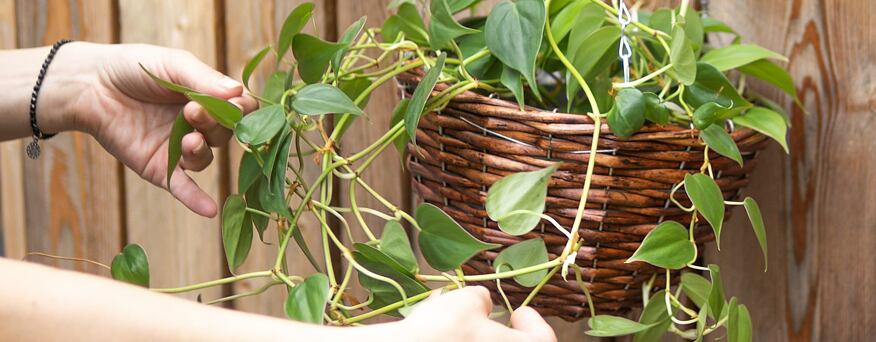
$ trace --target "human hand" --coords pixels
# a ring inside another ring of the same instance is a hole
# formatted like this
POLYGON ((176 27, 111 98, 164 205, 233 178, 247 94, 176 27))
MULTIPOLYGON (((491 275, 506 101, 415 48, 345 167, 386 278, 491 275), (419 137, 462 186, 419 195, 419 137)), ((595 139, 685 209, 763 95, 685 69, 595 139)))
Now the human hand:
POLYGON ((480 286, 471 286, 434 296, 417 306, 409 317, 398 323, 405 337, 418 341, 500 341, 504 342, 527 341, 549 342, 557 340, 552 329, 536 311, 529 307, 522 307, 514 311, 511 317, 511 329, 488 318, 492 305, 488 289, 480 286))
POLYGON ((183 171, 201 171, 211 163, 214 157, 210 148, 225 145, 232 133, 212 119, 200 105, 161 87, 140 69, 139 63, 161 78, 183 85, 205 94, 225 99, 241 108, 245 114, 258 108, 258 103, 252 98, 244 95, 242 85, 208 66, 186 51, 147 45, 104 45, 84 43, 71 43, 56 57, 79 60, 55 61, 59 65, 76 65, 85 74, 92 73, 94 77, 84 79, 75 103, 72 119, 78 129, 93 135, 104 148, 137 174, 154 185, 165 188, 189 209, 202 216, 214 217, 218 210, 217 203, 183 171), (182 138, 182 157, 173 175, 168 189, 166 183, 168 140, 172 125, 181 108, 184 108, 184 117, 196 130, 182 138))

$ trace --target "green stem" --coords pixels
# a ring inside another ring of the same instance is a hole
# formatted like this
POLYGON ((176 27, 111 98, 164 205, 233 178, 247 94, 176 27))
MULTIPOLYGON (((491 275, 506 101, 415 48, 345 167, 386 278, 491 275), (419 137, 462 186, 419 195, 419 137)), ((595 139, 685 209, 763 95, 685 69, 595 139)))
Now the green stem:
POLYGON ((271 277, 274 273, 270 271, 261 271, 257 272, 253 272, 234 276, 201 283, 191 285, 183 287, 173 288, 165 288, 149 289, 155 292, 166 293, 182 293, 231 283, 247 279, 263 277, 271 277))
MULTIPOLYGON (((518 269, 499 273, 484 274, 478 275, 464 275, 460 278, 456 278, 459 280, 476 282, 479 281, 486 281, 498 279, 512 278, 516 276, 523 275, 553 267, 557 267, 562 264, 562 260, 558 258, 544 263, 540 264, 518 269)), ((416 278, 421 281, 444 282, 450 281, 445 276, 435 275, 423 275, 417 274, 416 278)))
POLYGON ((457 287, 451 284, 447 286, 422 293, 411 297, 406 300, 399 301, 369 312, 345 320, 341 323, 350 324, 358 322, 384 314, 410 304, 412 302, 420 301, 427 298, 435 292, 438 291, 442 291, 448 289, 453 289, 457 287))

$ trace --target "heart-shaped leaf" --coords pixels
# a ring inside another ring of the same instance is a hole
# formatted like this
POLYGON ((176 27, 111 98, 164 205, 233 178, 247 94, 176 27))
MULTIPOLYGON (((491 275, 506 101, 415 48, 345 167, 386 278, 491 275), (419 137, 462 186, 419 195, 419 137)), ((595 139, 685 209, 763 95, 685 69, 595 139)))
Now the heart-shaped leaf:
POLYGON ((710 102, 715 102, 725 107, 751 107, 750 103, 739 95, 736 89, 723 74, 710 64, 701 62, 696 64, 696 81, 691 85, 685 88, 684 96, 684 100, 690 105, 698 108, 703 105, 710 102))
POLYGON ((756 107, 749 110, 744 114, 733 118, 733 122, 742 126, 750 128, 771 138, 780 144, 787 154, 789 151, 786 139, 787 133, 787 123, 782 115, 774 111, 760 107, 756 107))
POLYGON ((692 121, 695 127, 702 130, 719 121, 730 108, 730 107, 723 106, 715 102, 709 102, 697 108, 693 115, 693 119, 692 121))
POLYGON ((387 221, 382 232, 380 240, 380 250, 399 264, 407 272, 414 275, 418 269, 416 258, 411 247, 410 241, 408 238, 407 233, 398 221, 387 221))
POLYGON ((261 62, 267 54, 267 53, 271 51, 271 47, 269 46, 262 49, 247 62, 242 72, 242 79, 243 83, 247 90, 250 90, 249 81, 253 72, 256 68, 261 62))
POLYGON ((251 225, 251 221, 246 220, 246 205, 243 199, 240 195, 229 195, 223 207, 221 224, 223 244, 227 262, 230 270, 233 273, 246 259, 250 250, 253 234, 251 225))
MULTIPOLYGON (((499 272, 520 269, 545 263, 549 261, 548 253, 543 239, 539 238, 536 238, 520 242, 506 248, 499 253, 493 262, 493 268, 499 272)), ((525 287, 533 287, 537 285, 548 272, 548 269, 537 271, 514 277, 514 280, 519 284, 525 287)))
POLYGON ((621 317, 606 315, 598 315, 588 319, 588 326, 592 329, 585 332, 587 335, 599 337, 603 337, 622 336, 632 334, 643 331, 656 325, 658 323, 647 324, 643 324, 621 317))
POLYGON ((113 279, 148 288, 150 283, 150 277, 148 259, 144 250, 139 244, 129 244, 123 248, 122 252, 113 258, 111 266, 111 274, 113 279))
MULTIPOLYGON (((406 274, 384 263, 387 260, 382 258, 376 259, 372 258, 383 253, 378 251, 379 254, 365 254, 357 250, 353 252, 354 259, 363 267, 377 274, 391 279, 397 282, 402 288, 408 297, 429 291, 428 287, 406 274)), ((377 309, 399 301, 403 299, 397 288, 390 284, 381 280, 372 278, 365 274, 360 272, 358 277, 360 284, 370 292, 373 299, 369 307, 373 309, 377 309)), ((397 313, 391 311, 390 315, 397 314, 397 313)))
POLYGON ((615 104, 612 110, 608 114, 608 124, 614 134, 620 137, 629 137, 640 129, 644 125, 646 108, 645 100, 642 92, 635 88, 625 88, 620 90, 615 98, 615 104))
POLYGON ((695 342, 701 342, 704 335, 705 328, 707 323, 707 319, 710 312, 710 306, 702 306, 698 314, 696 324, 696 337, 695 342))
POLYGON ((670 115, 670 111, 662 101, 657 94, 650 92, 643 93, 643 98, 645 105, 645 118, 649 121, 660 124, 665 124, 669 123, 670 115))
POLYGON ((416 5, 408 3, 399 6, 398 14, 393 16, 400 32, 404 33, 405 37, 421 46, 429 46, 429 37, 422 18, 416 5))
MULTIPOLYGON (((261 198, 262 184, 267 182, 267 180, 259 176, 256 181, 252 184, 246 192, 245 197, 248 207, 262 212, 266 211, 261 203, 261 198)), ((264 244, 264 233, 269 223, 269 218, 261 215, 248 215, 254 227, 258 233, 260 239, 264 244)))
POLYGON ((286 122, 285 113, 282 105, 277 104, 268 106, 255 111, 243 117, 236 127, 234 132, 238 140, 243 143, 250 145, 260 145, 268 141, 278 133, 286 122))
POLYGON ((700 132, 700 136, 709 148, 720 154, 729 158, 737 162, 741 167, 743 163, 741 154, 733 138, 719 125, 711 125, 700 132))
POLYGON ((308 277, 301 283, 290 289, 284 305, 284 310, 288 318, 297 321, 315 324, 322 324, 326 305, 330 297, 330 290, 329 281, 326 275, 319 273, 308 277))
POLYGON ((728 342, 752 342, 752 324, 750 314, 746 306, 741 304, 732 306, 729 313, 727 328, 728 342))
POLYGON ((684 179, 686 192, 690 198, 696 209, 710 224, 714 231, 717 247, 720 251, 720 235, 725 212, 724 199, 721 190, 712 178, 704 174, 687 174, 684 179))
POLYGON ((332 59, 331 64, 335 72, 336 78, 339 78, 341 62, 348 51, 349 46, 360 33, 363 29, 366 22, 366 18, 364 16, 349 26, 342 35, 338 42, 340 44, 344 46, 340 51, 336 52, 332 59))
POLYGON ((519 0, 514 2, 509 1, 500 3, 495 6, 487 18, 485 26, 485 35, 487 46, 493 54, 503 63, 521 73, 528 82, 534 93, 538 93, 537 84, 535 77, 536 58, 542 42, 545 23, 546 10, 543 0, 519 0))
POLYGON ((720 273, 720 269, 717 265, 711 264, 708 266, 711 279, 711 286, 708 297, 708 304, 709 310, 713 313, 719 313, 723 311, 725 302, 724 292, 720 273))
MULTIPOLYGON (((585 32, 580 32, 578 27, 573 28, 571 33, 569 45, 571 52, 569 58, 574 67, 586 80, 596 76, 599 72, 604 70, 612 63, 616 62, 617 56, 618 45, 620 34, 620 29, 614 26, 605 26, 594 31, 584 38, 578 37, 586 33, 586 28, 580 30, 585 32)), ((571 73, 567 73, 567 95, 571 100, 575 96, 580 88, 576 78, 571 76, 571 73)), ((579 25, 587 25, 583 23, 579 25)))
POLYGON ((259 180, 259 176, 262 175, 262 170, 256 159, 252 153, 258 153, 256 152, 246 152, 241 157, 240 164, 238 170, 238 181, 237 194, 245 194, 255 182, 259 180))
POLYGON ((787 58, 777 53, 759 46, 750 44, 732 44, 724 47, 713 49, 702 56, 701 61, 711 64, 720 71, 725 71, 737 68, 744 65, 763 59, 775 59, 787 62, 787 58))
POLYGON ((430 41, 432 48, 437 50, 448 47, 453 39, 468 34, 478 32, 475 30, 471 29, 459 24, 453 16, 453 12, 447 0, 432 0, 430 7, 432 17, 429 25, 430 41))
POLYGON ((226 100, 207 95, 194 92, 189 92, 185 94, 189 99, 196 102, 201 105, 214 120, 221 125, 229 129, 234 129, 235 125, 242 119, 242 112, 240 108, 226 100))
POLYGON ((680 26, 676 26, 672 32, 672 38, 670 50, 670 61, 672 64, 672 70, 674 75, 678 80, 686 85, 690 85, 694 83, 698 72, 695 53, 690 41, 687 37, 685 30, 680 26))
POLYGON ((286 53, 291 45, 295 36, 301 31, 312 16, 314 8, 314 4, 309 2, 305 2, 295 8, 286 18, 280 32, 277 48, 278 63, 286 53))
POLYGON ((712 285, 707 279, 697 274, 689 272, 682 273, 681 280, 682 289, 689 299, 692 301, 699 307, 707 305, 707 302, 712 285))
POLYGON ((527 211, 537 214, 542 214, 545 209, 548 182, 551 176, 556 170, 558 166, 556 164, 542 170, 512 174, 501 179, 491 186, 487 195, 485 207, 488 214, 491 219, 498 222, 499 228, 504 232, 516 236, 524 234, 535 228, 541 220, 539 216, 523 213, 513 213, 517 211, 527 211))
POLYGON ((297 93, 291 105, 294 110, 299 113, 305 115, 320 115, 332 113, 347 113, 355 115, 363 115, 365 114, 345 93, 335 86, 320 83, 306 86, 297 93))
POLYGON ((798 105, 802 105, 797 95, 793 80, 788 71, 772 62, 768 60, 759 60, 739 67, 738 70, 741 72, 764 81, 778 88, 793 98, 798 105))
POLYGON ((432 267, 440 271, 448 271, 459 267, 473 256, 482 251, 500 247, 502 245, 481 242, 464 230, 458 223, 436 206, 425 202, 416 209, 416 220, 421 229, 418 240, 423 256, 432 267))
POLYGON ((658 267, 670 269, 680 269, 684 267, 695 260, 696 252, 696 247, 689 239, 687 230, 679 223, 672 221, 666 221, 661 223, 650 232, 646 236, 641 244, 634 254, 625 262, 643 261, 658 267))
POLYGON ((309 84, 317 83, 321 81, 328 67, 335 55, 346 47, 345 44, 327 42, 317 37, 306 34, 300 33, 293 38, 292 45, 292 51, 298 63, 297 68, 298 73, 302 80, 309 84))
POLYGON ((634 342, 641 342, 660 341, 668 330, 671 324, 671 320, 667 312, 665 301, 665 290, 661 290, 653 294, 641 314, 638 323, 646 325, 655 324, 649 328, 636 333, 633 339, 634 342))
POLYGON ((194 131, 194 129, 187 121, 184 117, 183 111, 181 109, 176 118, 172 127, 168 143, 168 156, 166 176, 167 188, 170 189, 171 178, 181 157, 182 149, 181 144, 184 136, 194 131))
POLYGON ((444 67, 446 54, 442 52, 438 57, 435 64, 426 74, 417 86, 407 106, 404 116, 405 128, 412 142, 416 142, 416 129, 425 107, 426 103, 434 88, 444 67))
POLYGON ((506 88, 510 90, 516 99, 520 110, 524 110, 525 102, 524 93, 524 89, 521 74, 515 70, 507 66, 503 66, 503 68, 501 76, 500 81, 506 88))
POLYGON ((196 91, 192 89, 160 78, 156 75, 147 69, 141 64, 139 64, 140 68, 152 79, 157 82, 160 86, 171 91, 182 94, 190 93, 191 92, 196 93, 196 91))
POLYGON ((765 227, 760 209, 756 201, 750 197, 746 197, 743 202, 743 205, 746 211, 757 239, 762 250, 764 259, 765 267, 764 271, 766 271, 768 266, 767 262, 768 258, 768 252, 767 239, 765 227))

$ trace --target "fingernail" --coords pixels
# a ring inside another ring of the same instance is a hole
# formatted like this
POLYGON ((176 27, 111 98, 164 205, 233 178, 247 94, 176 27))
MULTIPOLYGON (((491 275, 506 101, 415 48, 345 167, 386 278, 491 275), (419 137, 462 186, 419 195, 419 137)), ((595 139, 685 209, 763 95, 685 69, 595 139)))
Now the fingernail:
POLYGON ((241 83, 229 77, 225 76, 219 82, 220 85, 224 88, 228 89, 232 89, 241 86, 241 83))
POLYGON ((196 154, 199 154, 204 152, 207 147, 206 142, 203 140, 202 140, 199 145, 195 148, 193 152, 196 154))

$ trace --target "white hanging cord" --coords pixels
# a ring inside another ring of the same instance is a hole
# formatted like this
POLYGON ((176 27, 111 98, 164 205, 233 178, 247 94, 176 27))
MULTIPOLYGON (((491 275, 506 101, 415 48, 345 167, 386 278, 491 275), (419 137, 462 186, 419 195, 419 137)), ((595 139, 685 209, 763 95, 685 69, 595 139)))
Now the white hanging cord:
POLYGON ((632 21, 632 17, 628 8, 626 5, 624 0, 619 0, 618 21, 621 26, 621 36, 619 50, 619 56, 623 64, 624 80, 625 83, 630 82, 630 60, 633 53, 630 44, 629 39, 626 34, 626 28, 632 21))

